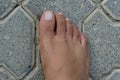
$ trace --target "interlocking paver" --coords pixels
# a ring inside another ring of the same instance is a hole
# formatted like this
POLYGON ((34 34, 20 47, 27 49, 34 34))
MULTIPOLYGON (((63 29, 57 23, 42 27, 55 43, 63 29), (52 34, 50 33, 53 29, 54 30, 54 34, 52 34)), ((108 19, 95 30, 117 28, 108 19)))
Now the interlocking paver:
POLYGON ((108 12, 109 12, 112 17, 117 20, 120 20, 120 0, 106 0, 103 2, 103 6, 107 11, 108 12))
POLYGON ((2 18, 6 16, 16 5, 16 1, 14 0, 0 0, 0 18, 2 18))
POLYGON ((112 22, 109 19, 102 11, 103 10, 97 9, 85 20, 85 21, 83 25, 83 30, 88 38, 89 42, 89 47, 91 60, 90 73, 94 79, 95 80, 100 80, 101 77, 105 75, 104 74, 108 73, 111 69, 114 64, 120 64, 120 59, 119 61, 120 57, 120 26, 114 26, 112 22))
POLYGON ((20 7, 16 9, 2 22, 0 22, 0 64, 1 62, 3 63, 19 77, 24 73, 25 69, 32 65, 32 60, 34 53, 34 29, 35 27, 34 22, 20 7))
POLYGON ((90 75, 92 78, 92 80, 100 80, 101 78, 106 78, 106 79, 107 80, 119 80, 120 76, 120 70, 113 70, 113 71, 107 78, 106 77, 106 74, 110 73, 111 70, 116 67, 119 67, 120 61, 120 22, 119 24, 120 18, 120 0, 0 0, 0 20, 0 32, 0 64, 2 63, 6 65, 11 72, 16 76, 13 78, 12 74, 5 68, 0 66, 0 79, 5 80, 15 80, 15 78, 16 77, 18 78, 22 78, 25 74, 27 74, 23 80, 43 80, 43 75, 41 67, 37 65, 40 65, 39 60, 39 52, 36 52, 35 44, 34 40, 37 39, 34 33, 39 30, 34 30, 39 28, 36 27, 39 25, 34 23, 38 23, 38 20, 43 12, 44 11, 48 9, 52 10, 55 12, 62 12, 67 17, 74 21, 72 22, 79 26, 79 29, 83 29, 83 30, 88 38, 89 42, 90 58, 90 75), (33 68, 34 61, 36 63, 33 68), (99 3, 103 5, 97 5, 96 7, 96 4, 100 4, 99 3), (108 12, 111 15, 107 15, 108 12), (99 7, 99 6, 104 6, 100 8, 99 7), (32 19, 33 17, 35 21, 32 19), (32 58, 36 57, 36 59, 32 58), (21 1, 23 2, 18 2, 21 1), (100 9, 103 8, 105 9, 100 9), (101 11, 103 10, 104 12, 101 11), (36 53, 33 52, 35 51, 36 53))
POLYGON ((29 0, 27 1, 23 4, 25 8, 29 9, 33 14, 39 18, 39 17, 44 10, 49 9, 54 10, 52 11, 58 12, 56 11, 62 12, 64 13, 66 17, 71 18, 69 19, 73 20, 74 23, 78 24, 78 22, 81 22, 84 17, 91 12, 94 8, 94 4, 89 0, 29 0))
POLYGON ((23 80, 44 80, 44 79, 43 75, 40 74, 44 74, 40 71, 42 70, 35 70, 37 71, 31 73, 34 75, 30 75, 25 79, 23 80))
POLYGON ((38 67, 34 69, 24 80, 44 80, 43 73, 41 68, 38 67))
POLYGON ((108 77, 106 80, 120 80, 120 70, 118 69, 114 70, 113 71, 108 77))
POLYGON ((36 71, 36 72, 32 78, 28 79, 29 80, 44 80, 44 79, 43 75, 40 74, 44 74, 40 71, 42 70, 40 70, 36 71))
POLYGON ((0 66, 0 80, 16 80, 15 77, 12 76, 4 67, 0 66))

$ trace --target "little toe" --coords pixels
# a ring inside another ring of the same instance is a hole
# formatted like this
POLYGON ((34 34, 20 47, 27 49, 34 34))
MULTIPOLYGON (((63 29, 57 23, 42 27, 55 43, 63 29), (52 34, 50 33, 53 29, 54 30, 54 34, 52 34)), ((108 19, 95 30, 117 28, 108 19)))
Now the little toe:
POLYGON ((70 20, 71 19, 66 18, 66 22, 67 30, 66 28, 67 33, 66 31, 67 36, 72 38, 73 34, 73 26, 70 20))
POLYGON ((55 18, 55 17, 52 11, 45 11, 42 15, 40 21, 40 25, 39 23, 40 27, 39 25, 40 33, 40 37, 52 37, 54 34, 55 18))
POLYGON ((57 26, 56 24, 57 30, 57 35, 64 36, 65 35, 66 27, 66 23, 65 18, 62 13, 56 13, 56 22, 57 26))

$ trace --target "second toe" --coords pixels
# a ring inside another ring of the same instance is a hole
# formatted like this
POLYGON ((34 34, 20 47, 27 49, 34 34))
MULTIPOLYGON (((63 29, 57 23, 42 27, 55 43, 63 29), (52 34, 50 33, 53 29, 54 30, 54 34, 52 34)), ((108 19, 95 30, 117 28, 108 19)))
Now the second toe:
POLYGON ((56 31, 57 35, 62 36, 64 36, 66 31, 66 23, 65 18, 62 13, 56 13, 55 17, 56 15, 56 24, 57 28, 56 26, 57 30, 56 31))

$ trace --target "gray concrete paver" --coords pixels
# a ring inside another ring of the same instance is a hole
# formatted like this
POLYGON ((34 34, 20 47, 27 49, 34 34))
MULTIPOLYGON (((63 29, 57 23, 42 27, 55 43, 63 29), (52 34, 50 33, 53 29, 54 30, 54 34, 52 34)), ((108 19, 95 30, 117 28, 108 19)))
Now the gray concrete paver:
POLYGON ((16 9, 2 22, 0 22, 0 64, 1 62, 3 63, 11 69, 16 75, 20 77, 24 72, 25 68, 26 68, 31 65, 32 65, 33 56, 35 48, 34 50, 34 26, 35 28, 34 22, 20 7, 16 9))

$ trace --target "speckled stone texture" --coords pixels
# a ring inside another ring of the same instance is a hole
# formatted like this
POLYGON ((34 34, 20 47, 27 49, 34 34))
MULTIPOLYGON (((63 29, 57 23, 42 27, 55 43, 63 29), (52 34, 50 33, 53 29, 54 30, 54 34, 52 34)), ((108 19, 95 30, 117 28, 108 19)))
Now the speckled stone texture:
POLYGON ((16 5, 16 1, 14 0, 0 0, 0 18, 2 18, 6 16, 8 13, 9 15, 9 11, 10 13, 12 9, 13 10, 16 5))
POLYGON ((84 31, 89 40, 89 49, 91 54, 90 58, 91 56, 91 68, 90 66, 91 75, 96 79, 94 80, 99 80, 103 75, 109 72, 114 65, 115 64, 120 64, 120 61, 118 60, 120 57, 120 41, 119 43, 120 37, 120 26, 116 26, 112 25, 112 23, 109 19, 100 9, 96 9, 84 22, 83 29, 83 33, 84 31))
POLYGON ((120 44, 120 0, 0 0, 0 80, 44 80, 44 77, 41 66, 39 54, 39 40, 38 31, 39 33, 38 25, 41 14, 46 10, 52 10, 55 12, 61 12, 66 16, 64 17, 70 18, 73 22, 73 23, 77 25, 81 31, 85 33, 88 39, 89 44, 90 64, 90 80, 119 80, 120 76, 120 44))
POLYGON ((95 5, 91 2, 93 1, 85 0, 33 0, 35 1, 31 0, 29 0, 24 3, 23 4, 25 9, 29 10, 31 12, 39 19, 39 17, 43 11, 48 10, 46 9, 53 10, 55 12, 62 12, 66 17, 71 19, 76 25, 81 24, 82 20, 85 17, 92 11, 93 11, 95 5), (39 6, 41 7, 38 7, 39 6))
POLYGON ((106 80, 120 80, 120 70, 118 69, 114 70, 113 70, 111 74, 108 76, 106 80))
POLYGON ((103 7, 106 9, 109 14, 111 14, 112 17, 117 20, 120 20, 120 7, 119 9, 120 5, 120 0, 105 0, 103 3, 103 7))
POLYGON ((16 8, 7 18, 0 23, 0 63, 2 63, 7 64, 5 65, 9 67, 9 69, 10 69, 15 73, 16 73, 18 77, 21 77, 24 72, 24 69, 28 67, 28 66, 32 66, 32 60, 34 52, 34 26, 35 28, 34 21, 21 9, 23 8, 16 8))
POLYGON ((11 73, 7 71, 4 67, 0 66, 0 80, 17 80, 10 74, 11 73))

